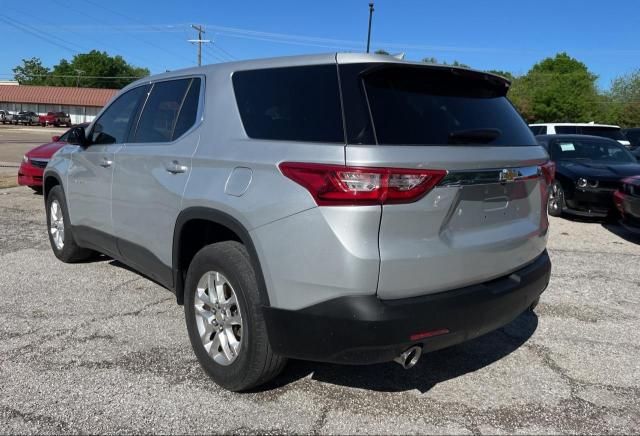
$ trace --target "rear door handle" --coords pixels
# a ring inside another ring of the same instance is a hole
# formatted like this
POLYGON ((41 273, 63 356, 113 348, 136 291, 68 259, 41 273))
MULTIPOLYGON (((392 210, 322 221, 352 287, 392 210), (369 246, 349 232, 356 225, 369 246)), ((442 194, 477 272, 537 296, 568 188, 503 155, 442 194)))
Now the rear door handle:
POLYGON ((167 171, 172 174, 185 173, 188 169, 188 167, 184 165, 181 165, 176 159, 165 166, 166 170, 167 171))
POLYGON ((113 161, 108 159, 105 157, 104 156, 100 164, 99 165, 104 168, 110 168, 113 163, 113 161))

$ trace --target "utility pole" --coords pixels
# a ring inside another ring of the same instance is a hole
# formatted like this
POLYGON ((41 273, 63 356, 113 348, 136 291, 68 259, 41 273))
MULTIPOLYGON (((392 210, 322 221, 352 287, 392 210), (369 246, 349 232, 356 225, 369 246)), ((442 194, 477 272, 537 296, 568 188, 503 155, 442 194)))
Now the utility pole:
POLYGON ((202 44, 211 42, 210 40, 206 40, 202 39, 202 35, 206 32, 202 26, 198 25, 191 25, 191 27, 197 31, 198 31, 198 39, 196 40, 188 40, 188 42, 195 43, 199 44, 198 45, 198 66, 201 66, 202 54, 202 44))
POLYGON ((75 71, 77 74, 76 87, 79 87, 80 75, 85 73, 85 70, 75 69, 75 71))
POLYGON ((368 32, 366 52, 367 53, 369 53, 370 49, 371 28, 372 21, 372 17, 374 10, 374 3, 370 1, 369 6, 369 13, 368 32))

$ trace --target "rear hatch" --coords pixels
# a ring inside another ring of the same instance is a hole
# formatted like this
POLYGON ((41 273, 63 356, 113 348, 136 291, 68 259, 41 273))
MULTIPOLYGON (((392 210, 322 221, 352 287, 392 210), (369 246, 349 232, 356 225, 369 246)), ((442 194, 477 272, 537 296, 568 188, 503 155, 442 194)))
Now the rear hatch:
POLYGON ((392 299, 440 292, 483 282, 507 275, 529 263, 545 250, 547 229, 546 198, 551 169, 546 152, 538 145, 527 126, 505 96, 509 85, 507 81, 496 76, 462 69, 392 63, 361 63, 338 58, 348 145, 345 152, 346 166, 417 169, 422 170, 444 170, 436 185, 417 201, 383 203, 379 239, 381 265, 377 293, 381 298, 392 299))

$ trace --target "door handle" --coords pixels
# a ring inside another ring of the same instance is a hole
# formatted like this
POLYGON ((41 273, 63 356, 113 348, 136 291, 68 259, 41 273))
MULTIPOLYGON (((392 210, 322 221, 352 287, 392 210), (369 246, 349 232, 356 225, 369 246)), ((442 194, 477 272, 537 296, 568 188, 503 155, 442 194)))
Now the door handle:
POLYGON ((113 161, 108 159, 105 157, 104 156, 100 164, 99 165, 104 168, 110 168, 113 163, 113 161))
POLYGON ((188 167, 184 165, 181 165, 176 159, 165 166, 167 172, 174 174, 183 173, 187 171, 188 167))

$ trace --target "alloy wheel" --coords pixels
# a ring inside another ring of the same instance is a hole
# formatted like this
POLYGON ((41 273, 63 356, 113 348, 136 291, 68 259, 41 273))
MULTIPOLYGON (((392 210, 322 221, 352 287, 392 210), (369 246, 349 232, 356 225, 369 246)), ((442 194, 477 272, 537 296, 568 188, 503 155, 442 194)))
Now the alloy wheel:
POLYGON ((226 277, 217 271, 209 271, 202 276, 198 283, 194 300, 194 304, 197 328, 203 345, 210 357, 217 363, 223 366, 228 366, 236 360, 241 350, 243 335, 243 324, 241 312, 237 296, 232 286, 226 277))
POLYGON ((50 206, 50 232, 56 249, 60 251, 64 248, 64 218, 60 204, 57 199, 53 200, 50 206))

